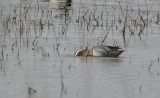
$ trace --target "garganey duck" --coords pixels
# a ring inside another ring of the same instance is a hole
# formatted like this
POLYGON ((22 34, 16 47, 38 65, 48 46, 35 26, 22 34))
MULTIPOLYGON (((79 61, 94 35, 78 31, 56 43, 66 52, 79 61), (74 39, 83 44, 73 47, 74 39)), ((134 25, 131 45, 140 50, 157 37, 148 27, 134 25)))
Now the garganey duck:
POLYGON ((78 50, 75 54, 75 56, 90 56, 105 57, 117 57, 125 50, 118 50, 121 49, 120 46, 108 46, 102 45, 100 46, 96 46, 90 49, 82 49, 78 50))

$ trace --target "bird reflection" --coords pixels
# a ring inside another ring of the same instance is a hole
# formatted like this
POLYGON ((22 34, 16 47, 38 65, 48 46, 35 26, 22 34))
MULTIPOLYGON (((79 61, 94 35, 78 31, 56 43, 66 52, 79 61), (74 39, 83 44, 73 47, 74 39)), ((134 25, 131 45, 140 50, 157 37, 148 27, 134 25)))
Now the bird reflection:
POLYGON ((110 64, 115 64, 123 62, 123 58, 119 57, 120 58, 116 58, 112 57, 114 58, 108 57, 80 57, 78 58, 77 56, 77 60, 82 63, 96 64, 101 64, 99 63, 103 64, 107 64, 105 63, 110 64))

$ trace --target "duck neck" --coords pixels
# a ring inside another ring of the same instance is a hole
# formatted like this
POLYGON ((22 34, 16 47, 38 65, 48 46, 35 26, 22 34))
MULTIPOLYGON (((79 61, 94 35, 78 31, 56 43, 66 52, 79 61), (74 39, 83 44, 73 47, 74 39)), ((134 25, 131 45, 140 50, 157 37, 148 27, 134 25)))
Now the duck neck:
POLYGON ((82 55, 87 56, 92 56, 92 54, 90 50, 84 50, 84 54, 82 55))

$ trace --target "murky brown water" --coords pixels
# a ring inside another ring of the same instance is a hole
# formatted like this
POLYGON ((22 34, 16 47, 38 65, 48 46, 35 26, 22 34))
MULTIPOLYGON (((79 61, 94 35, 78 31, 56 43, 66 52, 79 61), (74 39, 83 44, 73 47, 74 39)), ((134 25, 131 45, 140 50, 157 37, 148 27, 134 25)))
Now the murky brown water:
POLYGON ((159 24, 160 20, 159 15, 159 6, 160 2, 158 0, 150 1, 138 1, 129 0, 125 1, 111 0, 88 0, 72 0, 71 6, 67 6, 66 9, 55 1, 51 3, 48 1, 42 0, 38 2, 36 1, 27 3, 27 0, 22 0, 21 5, 19 0, 14 0, 10 1, 8 0, 0 0, 0 80, 0 98, 99 98, 160 98, 160 64, 159 60, 160 54, 160 28, 159 24), (101 57, 74 57, 75 51, 81 48, 92 47, 100 44, 108 32, 108 35, 103 44, 109 45, 118 44, 126 51, 117 58, 101 57), (125 32, 125 39, 123 35, 123 30, 126 14, 127 12, 127 20, 125 32))

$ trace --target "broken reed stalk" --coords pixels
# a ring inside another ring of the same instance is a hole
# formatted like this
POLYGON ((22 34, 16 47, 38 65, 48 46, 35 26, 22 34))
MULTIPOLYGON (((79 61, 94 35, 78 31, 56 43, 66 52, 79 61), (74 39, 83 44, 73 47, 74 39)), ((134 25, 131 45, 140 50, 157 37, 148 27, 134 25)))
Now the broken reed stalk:
POLYGON ((2 57, 2 61, 4 58, 4 53, 3 48, 1 52, 3 53, 1 53, 2 57))
POLYGON ((3 11, 1 10, 0 20, 1 18, 2 20, 3 13, 2 15, 3 11))
POLYGON ((147 1, 145 0, 145 2, 147 10, 147 25, 148 23, 148 17, 149 13, 147 1))
POLYGON ((63 58, 61 61, 60 69, 61 81, 61 87, 62 85, 61 90, 61 96, 62 94, 63 93, 65 88, 63 78, 64 80, 63 71, 62 73, 63 62, 63 58))
POLYGON ((147 0, 145 0, 145 2, 147 10, 147 21, 146 19, 147 23, 146 23, 148 27, 148 18, 151 10, 154 4, 152 4, 149 10, 147 0))
MULTIPOLYGON (((22 0, 20 1, 20 43, 21 43, 21 37, 22 37, 22 26, 23 24, 22 24, 22 0)), ((21 44, 20 44, 21 45, 21 44)))
POLYGON ((141 96, 142 91, 141 90, 142 86, 140 84, 139 88, 139 92, 141 96))
POLYGON ((97 24, 96 23, 97 27, 99 24, 96 18, 95 17, 95 16, 92 12, 91 10, 91 13, 94 19, 97 24))
POLYGON ((24 13, 25 21, 27 21, 27 20, 26 17, 27 19, 27 14, 29 11, 30 8, 31 10, 31 6, 32 0, 29 0, 29 1, 25 7, 24 8, 24 13))
POLYGON ((127 33, 125 31, 126 27, 125 27, 127 23, 128 10, 128 6, 127 4, 126 14, 124 22, 123 31, 122 29, 123 36, 123 40, 126 47, 125 33, 127 33))
POLYGON ((40 47, 42 54, 42 56, 47 57, 48 55, 43 47, 40 47))
POLYGON ((146 24, 146 23, 142 16, 140 17, 144 25, 145 28, 146 24))
POLYGON ((1 59, 0 62, 0 66, 1 64, 0 69, 1 72, 3 67, 2 61, 1 59))
POLYGON ((90 18, 89 16, 89 21, 87 21, 87 19, 85 17, 89 10, 89 8, 86 13, 82 16, 84 20, 85 20, 87 24, 87 29, 89 33, 89 31, 90 19, 90 18))
POLYGON ((101 46, 103 44, 109 33, 111 25, 108 29, 108 30, 103 40, 102 41, 101 46))
POLYGON ((153 61, 151 61, 151 63, 148 69, 149 73, 152 65, 153 65, 153 61))
POLYGON ((85 21, 85 17, 89 10, 88 8, 86 12, 83 16, 82 16, 85 21))
POLYGON ((141 33, 143 32, 146 25, 146 23, 142 16, 140 16, 140 18, 143 23, 143 26, 141 23, 140 28, 140 30, 138 34, 140 38, 141 33))
POLYGON ((42 20, 44 16, 44 11, 43 9, 41 14, 40 21, 40 30, 44 29, 43 28, 43 25, 42 20))
MULTIPOLYGON (((42 34, 43 25, 42 20, 44 16, 44 12, 43 9, 41 14, 40 21, 40 34, 36 37, 35 38, 33 42, 32 43, 32 44, 34 47, 37 43, 39 39, 39 38, 42 34)), ((34 23, 34 25, 35 25, 35 24, 34 23)))
POLYGON ((102 9, 101 16, 101 20, 102 22, 101 24, 102 28, 104 23, 103 22, 104 19, 103 18, 103 11, 102 9))

